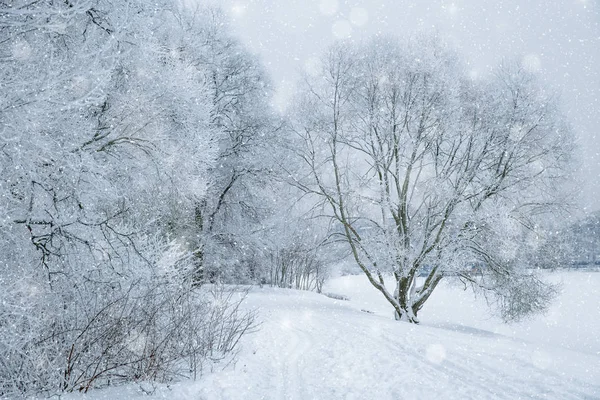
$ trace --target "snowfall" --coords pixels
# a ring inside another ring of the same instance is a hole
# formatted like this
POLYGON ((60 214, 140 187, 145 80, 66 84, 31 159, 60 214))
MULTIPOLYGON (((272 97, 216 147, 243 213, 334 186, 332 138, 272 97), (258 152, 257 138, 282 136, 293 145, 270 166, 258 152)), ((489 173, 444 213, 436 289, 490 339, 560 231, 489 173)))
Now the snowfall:
POLYGON ((490 314, 483 298, 476 298, 457 283, 443 282, 420 313, 421 325, 393 321, 392 309, 363 276, 342 276, 329 281, 322 292, 347 297, 346 301, 315 293, 266 287, 253 287, 244 302, 246 309, 258 311, 259 329, 243 338, 236 361, 214 366, 198 380, 166 385, 139 384, 91 391, 87 395, 77 394, 62 397, 66 399, 178 399, 211 400, 224 399, 566 399, 600 399, 600 271, 565 271, 547 274, 549 280, 562 283, 562 293, 547 314, 515 324, 504 324, 490 314))

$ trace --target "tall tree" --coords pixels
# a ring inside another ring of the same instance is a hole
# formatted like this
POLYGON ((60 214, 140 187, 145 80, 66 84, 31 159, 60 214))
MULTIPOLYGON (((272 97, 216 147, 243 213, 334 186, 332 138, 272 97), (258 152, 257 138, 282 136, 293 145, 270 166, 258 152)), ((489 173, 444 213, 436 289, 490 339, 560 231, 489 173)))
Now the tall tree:
POLYGON ((255 273, 244 264, 251 263, 256 245, 252 232, 260 227, 260 222, 271 212, 264 196, 269 196, 267 183, 272 179, 270 165, 275 147, 273 143, 278 124, 269 102, 272 90, 265 72, 255 56, 246 51, 238 40, 229 34, 225 18, 218 9, 208 9, 206 23, 193 29, 196 35, 202 38, 203 44, 196 55, 197 64, 205 70, 205 80, 210 96, 210 122, 217 135, 215 143, 216 157, 215 165, 209 169, 210 183, 206 195, 195 207, 196 216, 198 273, 200 279, 256 279, 255 273))
POLYGON ((329 49, 322 60, 322 77, 305 79, 303 92, 294 111, 295 130, 301 142, 298 154, 308 167, 306 176, 295 181, 304 191, 317 197, 329 218, 338 223, 338 234, 347 244, 355 261, 373 285, 393 307, 398 319, 418 323, 417 314, 444 276, 457 275, 492 297, 505 321, 545 309, 556 289, 542 282, 527 270, 523 255, 537 245, 536 233, 540 216, 561 204, 556 188, 567 173, 571 150, 572 135, 553 97, 541 86, 536 78, 515 63, 506 63, 497 68, 490 79, 475 81, 468 78, 458 56, 433 37, 418 37, 401 44, 394 39, 376 39, 365 45, 338 43, 329 49), (468 271, 469 265, 485 266, 483 275, 474 278, 468 271), (384 280, 388 272, 394 273, 395 290, 388 289, 384 280))

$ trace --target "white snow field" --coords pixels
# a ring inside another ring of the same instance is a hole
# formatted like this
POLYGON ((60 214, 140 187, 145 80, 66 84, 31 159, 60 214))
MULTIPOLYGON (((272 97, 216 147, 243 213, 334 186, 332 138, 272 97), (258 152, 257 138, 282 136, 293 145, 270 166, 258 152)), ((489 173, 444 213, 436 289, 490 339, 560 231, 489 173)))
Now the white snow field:
MULTIPOLYGON (((441 286, 421 312, 422 324, 417 326, 393 321, 390 308, 362 275, 337 278, 328 283, 324 291, 349 296, 349 301, 336 300, 314 293, 264 287, 252 289, 244 306, 259 311, 260 330, 244 338, 237 363, 205 376, 199 382, 182 382, 170 387, 158 387, 153 398, 210 400, 247 399, 514 399, 600 399, 600 272, 563 272, 551 275, 551 279, 564 281, 563 293, 548 314, 517 324, 505 325, 488 315, 482 299, 477 299, 457 286, 448 284, 441 286)), ((84 399, 146 398, 135 385, 127 387, 93 391, 84 399)))

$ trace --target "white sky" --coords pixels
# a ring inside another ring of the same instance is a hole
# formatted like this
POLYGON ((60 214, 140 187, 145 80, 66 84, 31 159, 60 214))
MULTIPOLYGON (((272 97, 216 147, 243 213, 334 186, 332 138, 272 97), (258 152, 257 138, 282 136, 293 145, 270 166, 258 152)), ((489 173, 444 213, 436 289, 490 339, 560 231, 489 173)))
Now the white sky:
POLYGON ((316 57, 338 37, 362 38, 378 33, 393 33, 400 36, 420 31, 436 31, 460 50, 467 59, 474 75, 483 74, 505 56, 521 55, 531 68, 537 70, 562 96, 566 111, 578 134, 581 169, 582 205, 589 211, 600 210, 600 0, 378 0, 223 0, 218 3, 231 14, 233 30, 251 50, 260 55, 272 76, 277 91, 275 104, 284 109, 294 89, 293 84, 297 77, 297 72, 310 67, 316 57))

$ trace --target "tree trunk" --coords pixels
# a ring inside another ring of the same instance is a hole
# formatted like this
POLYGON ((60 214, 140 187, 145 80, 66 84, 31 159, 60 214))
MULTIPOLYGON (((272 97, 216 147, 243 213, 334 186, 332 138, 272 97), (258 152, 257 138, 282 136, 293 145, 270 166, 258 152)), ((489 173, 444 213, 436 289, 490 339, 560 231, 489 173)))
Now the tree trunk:
POLYGON ((400 314, 395 308, 394 315, 395 319, 401 321, 418 324, 419 322, 417 316, 417 310, 414 309, 407 298, 408 292, 407 278, 401 278, 397 280, 396 288, 394 292, 394 297, 400 306, 401 312, 400 314))
POLYGON ((201 286, 205 282, 206 276, 204 268, 204 253, 202 249, 198 249, 192 253, 195 257, 194 262, 193 260, 194 268, 192 278, 194 286, 201 286))

